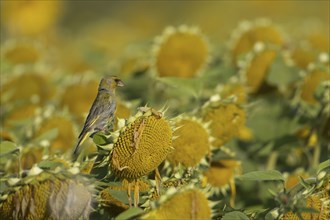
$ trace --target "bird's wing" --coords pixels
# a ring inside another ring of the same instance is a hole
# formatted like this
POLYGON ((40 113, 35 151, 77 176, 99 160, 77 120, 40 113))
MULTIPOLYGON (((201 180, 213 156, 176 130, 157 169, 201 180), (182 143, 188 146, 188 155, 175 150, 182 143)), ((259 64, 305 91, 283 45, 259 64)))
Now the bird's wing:
POLYGON ((83 128, 81 134, 80 132, 79 138, 85 133, 90 130, 100 117, 102 113, 104 110, 104 102, 102 102, 104 99, 104 95, 100 94, 99 93, 94 101, 92 106, 87 117, 83 128))

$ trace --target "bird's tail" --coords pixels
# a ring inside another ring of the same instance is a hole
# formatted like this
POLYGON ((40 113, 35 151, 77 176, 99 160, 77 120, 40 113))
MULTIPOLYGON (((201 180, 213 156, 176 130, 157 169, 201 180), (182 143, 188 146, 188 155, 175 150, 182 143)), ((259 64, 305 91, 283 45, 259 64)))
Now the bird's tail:
POLYGON ((73 158, 77 158, 78 156, 78 154, 80 147, 86 139, 90 134, 92 132, 86 132, 82 133, 79 137, 78 142, 74 150, 73 154, 73 158))

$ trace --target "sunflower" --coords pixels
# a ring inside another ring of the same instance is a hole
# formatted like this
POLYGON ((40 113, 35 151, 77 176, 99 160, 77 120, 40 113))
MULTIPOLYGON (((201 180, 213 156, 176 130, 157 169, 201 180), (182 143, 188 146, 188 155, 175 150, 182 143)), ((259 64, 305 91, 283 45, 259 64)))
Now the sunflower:
POLYGON ((87 186, 85 181, 77 176, 69 176, 69 173, 58 173, 45 172, 38 167, 34 166, 29 172, 29 175, 22 179, 8 179, 9 187, 1 196, 2 200, 0 203, 0 215, 5 218, 12 219, 65 219, 76 219, 80 218, 87 219, 92 210, 91 205, 92 195, 91 191, 87 186))
POLYGON ((170 124, 163 116, 161 112, 157 112, 149 108, 143 107, 143 110, 139 110, 137 114, 129 119, 129 123, 121 129, 119 136, 113 143, 113 149, 110 156, 110 168, 114 175, 121 178, 130 179, 130 180, 139 178, 147 174, 156 169, 160 163, 164 160, 172 148, 172 132, 170 124))
POLYGON ((210 123, 211 134, 215 139, 212 144, 216 147, 220 147, 229 141, 233 138, 238 136, 241 128, 245 127, 246 115, 245 110, 238 105, 234 103, 225 103, 220 100, 211 100, 214 98, 210 98, 212 99, 204 105, 202 112, 203 121, 210 123))
MULTIPOLYGON (((172 134, 178 137, 173 140, 173 145, 174 149, 167 157, 168 161, 175 166, 181 164, 185 167, 193 167, 199 164, 203 158, 207 156, 211 149, 211 144, 212 138, 211 138, 209 129, 206 124, 203 124, 203 122, 195 117, 183 117, 181 116, 175 120, 175 127, 179 128, 172 134)), ((203 162, 206 163, 206 161, 203 162)))
POLYGON ((196 76, 198 73, 208 61, 208 52, 209 54, 208 44, 205 38, 199 30, 200 29, 193 27, 181 26, 177 28, 171 27, 166 28, 161 36, 156 38, 156 42, 154 48, 155 57, 154 66, 155 70, 159 76, 163 77, 170 76, 189 78, 196 76))
POLYGON ((160 205, 152 210, 148 213, 141 217, 141 219, 212 219, 212 205, 208 199, 208 195, 204 191, 191 187, 193 186, 188 186, 178 191, 173 188, 169 189, 167 193, 160 198, 160 205))

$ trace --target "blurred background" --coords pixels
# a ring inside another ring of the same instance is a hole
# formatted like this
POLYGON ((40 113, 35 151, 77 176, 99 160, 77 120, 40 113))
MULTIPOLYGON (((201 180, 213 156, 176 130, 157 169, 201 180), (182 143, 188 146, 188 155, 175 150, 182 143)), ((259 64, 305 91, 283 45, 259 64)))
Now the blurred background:
POLYGON ((1 1, 1 40, 16 36, 28 36, 40 38, 50 37, 57 34, 69 35, 72 42, 85 38, 96 30, 100 41, 107 39, 107 47, 120 53, 129 44, 147 39, 151 40, 154 36, 159 34, 166 26, 171 25, 177 26, 183 24, 199 26, 208 37, 215 43, 220 43, 228 38, 232 30, 241 21, 264 17, 270 18, 275 22, 283 25, 291 31, 303 31, 307 25, 309 29, 320 28, 329 35, 329 1, 323 1, 217 1, 57 1, 1 1))
MULTIPOLYGON (((305 0, 215 1, 113 1, 1 0, 0 45, 0 88, 1 92, 0 125, 1 152, 0 161, 0 176, 19 176, 22 171, 29 170, 37 164, 41 167, 50 164, 45 160, 71 161, 71 153, 97 91, 99 80, 106 74, 118 75, 126 84, 117 90, 117 117, 127 119, 135 114, 138 106, 148 105, 158 109, 168 106, 167 117, 171 118, 183 114, 203 131, 198 133, 194 127, 181 135, 182 139, 174 154, 181 165, 189 159, 187 167, 195 167, 198 175, 189 177, 186 183, 201 183, 198 188, 203 189, 206 183, 212 185, 212 201, 223 201, 217 208, 216 216, 223 216, 225 212, 250 207, 259 211, 251 211, 251 216, 259 212, 264 220, 265 211, 280 206, 283 215, 287 210, 299 210, 285 202, 278 205, 283 188, 289 189, 299 183, 299 177, 307 178, 316 176, 325 165, 318 168, 320 163, 328 159, 328 148, 330 140, 329 85, 323 82, 330 80, 329 68, 330 36, 330 1, 305 0), (258 170, 277 170, 282 173, 270 177, 285 180, 285 184, 269 182, 255 184, 247 181, 239 181, 239 175, 258 170), (192 150, 191 140, 198 139, 197 133, 204 134, 205 143, 203 154, 198 152, 199 145, 192 150), (278 198, 271 194, 269 189, 278 194, 278 198), (208 162, 207 166, 200 161, 208 162)), ((92 155, 98 150, 91 138, 84 145, 84 155, 92 155)), ((81 165, 79 173, 90 173, 93 165, 93 161, 88 169, 81 165)), ((312 200, 308 206, 320 210, 325 210, 312 204, 318 204, 312 200)), ((161 174, 168 175, 169 171, 160 170, 161 174)), ((176 164, 170 164, 177 169, 182 169, 176 164)), ((172 162, 169 154, 167 163, 172 162)), ((294 201, 289 199, 280 201, 294 201)))

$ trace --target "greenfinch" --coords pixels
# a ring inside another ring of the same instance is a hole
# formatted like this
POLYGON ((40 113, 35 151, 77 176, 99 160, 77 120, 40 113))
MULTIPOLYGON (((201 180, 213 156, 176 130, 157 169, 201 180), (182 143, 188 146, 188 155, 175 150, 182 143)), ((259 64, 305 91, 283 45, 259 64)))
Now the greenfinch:
POLYGON ((98 89, 98 93, 92 105, 88 115, 84 124, 84 126, 78 138, 78 142, 74 150, 73 155, 75 157, 77 157, 81 144, 85 141, 87 137, 92 136, 95 132, 104 130, 110 121, 111 123, 113 119, 116 107, 115 92, 116 88, 124 86, 124 82, 115 76, 108 76, 101 79, 98 89))

